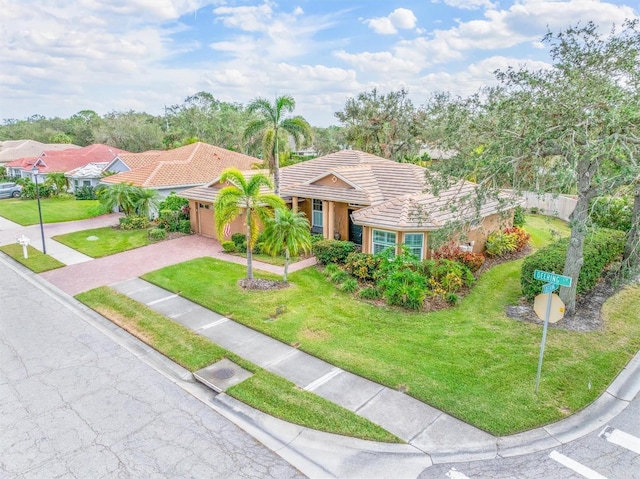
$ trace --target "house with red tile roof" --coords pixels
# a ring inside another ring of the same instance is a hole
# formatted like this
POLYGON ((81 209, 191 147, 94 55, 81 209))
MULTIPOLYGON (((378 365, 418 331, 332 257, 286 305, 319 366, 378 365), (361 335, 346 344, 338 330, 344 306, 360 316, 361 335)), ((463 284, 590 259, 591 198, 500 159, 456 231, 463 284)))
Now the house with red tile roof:
POLYGON ((7 169, 7 175, 14 177, 35 179, 35 174, 37 174, 39 180, 44 180, 49 173, 66 173, 85 166, 92 163, 109 162, 120 154, 129 153, 124 150, 102 144, 94 144, 82 148, 59 150, 49 150, 42 152, 38 157, 25 157, 10 162, 5 165, 7 169), (36 168, 37 173, 33 172, 36 168))
POLYGON ((73 149, 81 148, 80 146, 72 144, 48 144, 32 140, 7 140, 5 141, 0 141, 0 165, 22 158, 31 157, 36 157, 46 151, 73 149))
MULTIPOLYGON (((465 226, 464 247, 473 252, 483 251, 488 233, 512 224, 512 213, 517 201, 504 194, 499 198, 487 198, 477 210, 475 203, 477 184, 461 181, 436 195, 425 192, 427 185, 425 168, 412 164, 396 162, 356 150, 345 150, 280 168, 280 194, 293 210, 304 212, 309 221, 312 233, 323 235, 327 239, 347 239, 359 245, 364 253, 377 253, 390 246, 406 245, 420 259, 430 258, 431 234, 454 222, 465 226)), ((207 185, 187 190, 178 195, 190 200, 192 230, 205 236, 216 237, 214 204, 217 194, 223 186, 217 178, 207 185)), ((245 224, 241 217, 231 222, 227 237, 237 232, 244 233, 245 224)), ((243 171, 247 179, 259 170, 243 171)))
POLYGON ((101 179, 100 183, 107 185, 121 183, 129 183, 135 186, 157 190, 163 196, 167 196, 172 192, 179 192, 192 187, 204 185, 219 177, 226 168, 232 167, 242 170, 248 170, 261 163, 259 159, 202 142, 197 142, 171 150, 161 151, 154 150, 141 153, 130 153, 120 154, 110 162, 105 169, 105 173, 116 173, 101 179))

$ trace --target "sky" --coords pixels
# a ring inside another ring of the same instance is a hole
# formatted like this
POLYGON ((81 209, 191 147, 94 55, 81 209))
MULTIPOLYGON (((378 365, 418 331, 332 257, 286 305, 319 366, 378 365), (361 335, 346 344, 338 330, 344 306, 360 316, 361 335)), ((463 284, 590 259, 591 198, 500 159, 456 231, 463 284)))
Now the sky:
POLYGON ((628 18, 637 18, 640 14, 637 0, 572 0, 554 1, 532 0, 373 0, 367 1, 321 0, 0 0, 0 119, 25 119, 36 114, 48 117, 67 117, 87 108, 102 115, 111 111, 143 111, 160 116, 165 107, 182 103, 186 97, 205 90, 219 100, 244 104, 259 96, 271 99, 287 93, 296 99, 296 112, 316 127, 339 123, 333 114, 344 107, 346 99, 376 88, 382 93, 405 88, 414 104, 421 105, 433 92, 446 91, 463 96, 476 92, 480 87, 495 84, 494 71, 510 66, 537 69, 549 66, 548 46, 540 41, 548 30, 556 32, 570 26, 594 20, 605 33, 628 18))

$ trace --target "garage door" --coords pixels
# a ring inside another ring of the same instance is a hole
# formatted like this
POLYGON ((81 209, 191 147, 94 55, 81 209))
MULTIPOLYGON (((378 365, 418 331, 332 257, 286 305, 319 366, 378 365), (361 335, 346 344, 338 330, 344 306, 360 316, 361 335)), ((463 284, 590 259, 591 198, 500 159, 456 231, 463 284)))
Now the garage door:
POLYGON ((200 234, 207 237, 211 237, 215 238, 217 237, 215 229, 215 222, 213 210, 213 205, 204 203, 198 203, 198 222, 199 230, 200 234))

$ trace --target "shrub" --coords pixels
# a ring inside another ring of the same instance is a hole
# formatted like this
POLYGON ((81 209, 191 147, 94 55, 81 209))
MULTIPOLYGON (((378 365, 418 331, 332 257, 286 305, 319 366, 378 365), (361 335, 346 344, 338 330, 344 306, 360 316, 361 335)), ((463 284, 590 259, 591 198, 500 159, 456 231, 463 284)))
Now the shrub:
POLYGON ((358 287, 358 281, 354 278, 348 278, 342 283, 341 287, 342 291, 349 293, 352 293, 356 291, 358 287))
POLYGON ((381 298, 382 294, 379 288, 378 288, 374 286, 370 286, 364 288, 360 290, 359 295, 360 298, 364 299, 373 300, 381 298))
POLYGON ((473 272, 478 271, 485 261, 485 256, 480 253, 475 253, 463 251, 460 248, 455 242, 450 241, 438 250, 434 252, 433 257, 435 259, 447 259, 455 261, 462 264, 473 272))
POLYGON ((245 234, 241 233, 234 233, 231 237, 231 241, 235 244, 237 253, 238 252, 246 252, 247 249, 246 238, 245 234))
POLYGON ((631 230, 633 203, 631 197, 599 197, 592 200, 590 207, 590 218, 594 225, 603 228, 607 228, 625 231, 631 230))
POLYGON ((41 198, 47 198, 53 195, 53 188, 49 185, 44 185, 39 179, 38 188, 38 192, 36 193, 36 186, 34 182, 27 178, 25 178, 23 182, 17 182, 18 184, 22 183, 21 198, 26 199, 36 199, 38 193, 41 198))
POLYGON ((319 234, 313 234, 315 235, 311 235, 311 241, 312 245, 320 241, 323 241, 324 239, 323 235, 319 234))
POLYGON ((164 200, 159 203, 159 211, 165 210, 176 211, 183 217, 179 219, 189 219, 189 202, 186 198, 178 197, 175 192, 171 192, 164 200))
POLYGON ((184 219, 179 221, 177 231, 183 233, 187 234, 191 233, 191 224, 189 219, 184 219))
POLYGON ((488 235, 486 242, 486 253, 490 256, 501 257, 514 252, 517 250, 517 238, 513 235, 506 234, 502 231, 494 231, 488 235))
MULTIPOLYGON (((458 289, 464 285, 471 286, 475 280, 474 276, 468 268, 458 262, 444 259, 440 259, 435 261, 431 274, 432 278, 443 286, 449 286, 450 288, 454 288, 459 285, 458 289)), ((457 290, 444 288, 450 292, 457 290)))
POLYGON ((453 306, 454 306, 459 302, 460 298, 456 293, 447 293, 446 298, 445 298, 448 303, 453 306))
POLYGON ((180 211, 167 209, 163 209, 159 211, 157 223, 158 221, 158 225, 171 232, 178 231, 179 223, 181 220, 181 215, 180 211))
POLYGON ((77 200, 93 200, 97 199, 94 187, 89 185, 85 185, 75 189, 74 195, 77 200))
POLYGON ((149 219, 143 216, 126 216, 119 219, 120 228, 126 230, 144 229, 149 227, 149 219))
POLYGON ((502 231, 507 235, 511 235, 515 240, 516 246, 516 252, 520 251, 525 248, 528 244, 530 239, 530 235, 523 229, 519 227, 513 227, 511 228, 506 228, 502 231))
POLYGON ((380 268, 381 263, 384 259, 379 256, 365 253, 356 252, 348 254, 345 265, 345 269, 354 276, 360 280, 365 281, 372 281, 375 279, 376 273, 380 268))
POLYGON ((148 230, 148 238, 153 241, 158 241, 166 239, 167 235, 167 231, 163 228, 155 227, 157 228, 152 228, 148 230))
POLYGON ((312 245, 312 251, 318 262, 325 265, 330 263, 345 264, 346 261, 349 254, 355 251, 355 243, 348 241, 326 240, 321 240, 312 245))
POLYGON ((329 264, 325 267, 324 272, 325 276, 329 277, 340 270, 340 268, 335 264, 329 264))
POLYGON ((341 283, 345 281, 349 278, 348 274, 344 271, 339 269, 337 271, 332 274, 331 274, 330 278, 332 282, 337 284, 341 283))
POLYGON ((408 270, 401 270, 393 273, 381 283, 384 288, 383 295, 389 305, 398 305, 409 309, 418 310, 422 308, 426 297, 427 283, 425 277, 414 271, 408 270))
MULTIPOLYGON (((581 294, 589 291, 595 286, 607 265, 616 260, 623 251, 625 242, 625 232, 607 229, 599 229, 589 234, 585 240, 583 252, 583 263, 577 284, 577 292, 581 294)), ((564 268, 569 238, 564 238, 530 255, 524 260, 521 270, 521 283, 523 295, 530 301, 541 292, 542 282, 533 279, 533 274, 536 269, 553 273, 561 274, 564 268)))
POLYGON ((220 244, 225 252, 230 253, 236 252, 236 244, 232 241, 224 241, 220 244))
POLYGON ((524 209, 520 206, 519 205, 514 208, 513 225, 515 227, 520 227, 524 226, 525 222, 524 209))

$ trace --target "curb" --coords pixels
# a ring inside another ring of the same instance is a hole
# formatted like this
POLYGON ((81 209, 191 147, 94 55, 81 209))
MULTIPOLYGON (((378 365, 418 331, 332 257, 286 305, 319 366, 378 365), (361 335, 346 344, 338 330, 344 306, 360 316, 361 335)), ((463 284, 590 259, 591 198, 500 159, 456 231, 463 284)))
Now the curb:
POLYGON ((218 394, 196 381, 191 373, 20 264, 13 261, 6 255, 0 253, 0 263, 4 264, 67 308, 73 313, 143 361, 178 386, 235 424, 309 477, 387 477, 396 479, 401 470, 402 476, 415 477, 434 464, 471 461, 524 455, 556 447, 584 436, 602 427, 626 408, 640 391, 640 350, 625 366, 602 395, 584 409, 561 421, 515 435, 494 438, 496 443, 479 448, 477 444, 459 444, 460 449, 453 451, 449 448, 437 448, 423 451, 409 444, 388 444, 346 437, 309 429, 283 421, 256 410, 224 394, 218 394))

